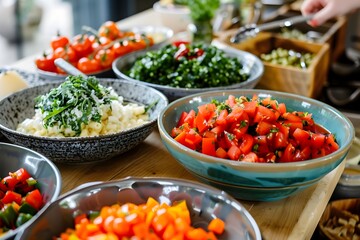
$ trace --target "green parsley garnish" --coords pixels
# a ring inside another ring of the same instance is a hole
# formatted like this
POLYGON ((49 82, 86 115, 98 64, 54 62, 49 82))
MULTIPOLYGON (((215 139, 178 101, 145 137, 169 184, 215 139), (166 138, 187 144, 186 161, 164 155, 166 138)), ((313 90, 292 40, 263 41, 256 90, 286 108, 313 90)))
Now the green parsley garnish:
POLYGON ((50 90, 50 92, 44 95, 38 96, 35 100, 35 108, 40 110, 45 115, 43 122, 45 128, 52 127, 57 124, 59 127, 69 128, 75 132, 74 136, 79 136, 82 129, 82 124, 89 125, 89 121, 100 122, 102 116, 99 110, 99 106, 103 104, 109 104, 115 97, 110 95, 110 91, 99 83, 99 81, 94 77, 84 78, 80 76, 70 76, 58 87, 50 90))

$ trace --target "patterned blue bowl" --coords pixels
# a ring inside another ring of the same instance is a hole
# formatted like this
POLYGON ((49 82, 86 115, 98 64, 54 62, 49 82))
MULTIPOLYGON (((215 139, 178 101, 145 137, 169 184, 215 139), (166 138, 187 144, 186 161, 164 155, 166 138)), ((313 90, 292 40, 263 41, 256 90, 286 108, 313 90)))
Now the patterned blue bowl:
POLYGON ((103 161, 130 150, 142 142, 152 132, 156 125, 159 114, 165 107, 168 103, 167 99, 161 92, 146 86, 129 82, 121 79, 99 79, 100 84, 106 87, 112 87, 119 96, 123 96, 125 101, 130 101, 146 105, 150 105, 157 101, 154 107, 149 110, 149 121, 142 125, 111 134, 87 137, 69 137, 63 138, 37 136, 21 133, 16 130, 17 125, 27 118, 31 118, 35 115, 34 106, 34 98, 45 93, 58 86, 61 82, 56 82, 48 83, 19 91, 11 95, 0 101, 0 130, 6 138, 12 142, 22 146, 25 146, 44 155, 54 162, 70 164, 91 163, 103 161))
POLYGON ((318 181, 324 176, 338 166, 344 159, 351 145, 354 135, 354 128, 350 120, 340 112, 332 107, 322 102, 312 99, 292 94, 273 91, 242 89, 237 90, 219 91, 208 92, 197 94, 182 98, 169 104, 160 114, 158 125, 159 131, 163 142, 172 156, 190 172, 201 180, 224 190, 239 199, 261 201, 270 201, 282 199, 294 194, 305 189, 318 181), (182 145, 173 139, 170 135, 172 128, 176 125, 181 113, 192 109, 196 110, 198 106, 210 102, 213 98, 221 101, 225 100, 231 94, 237 96, 244 96, 251 97, 255 94, 262 98, 266 97, 270 97, 286 104, 288 110, 294 110, 312 113, 314 121, 335 135, 340 147, 338 150, 331 154, 320 158, 297 162, 271 164, 273 163, 250 163, 227 160, 209 156, 192 150, 182 145))

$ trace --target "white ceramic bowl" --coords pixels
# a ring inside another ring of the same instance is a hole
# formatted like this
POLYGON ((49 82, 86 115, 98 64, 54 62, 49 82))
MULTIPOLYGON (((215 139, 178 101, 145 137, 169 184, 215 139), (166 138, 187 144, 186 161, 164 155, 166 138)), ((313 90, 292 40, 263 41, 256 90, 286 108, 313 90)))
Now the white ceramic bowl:
POLYGON ((175 33, 181 32, 186 30, 188 25, 192 22, 190 16, 190 11, 188 7, 179 5, 169 4, 164 4, 159 1, 153 5, 154 12, 155 11, 160 17, 161 21, 163 25, 168 27, 172 29, 175 33))

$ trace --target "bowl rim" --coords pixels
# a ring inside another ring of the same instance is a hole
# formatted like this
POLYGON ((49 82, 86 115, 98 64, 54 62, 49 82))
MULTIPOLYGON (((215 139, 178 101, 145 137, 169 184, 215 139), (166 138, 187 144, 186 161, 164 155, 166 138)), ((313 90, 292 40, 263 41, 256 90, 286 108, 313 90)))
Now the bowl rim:
MULTIPOLYGON (((261 77, 264 73, 264 65, 262 61, 255 55, 251 53, 245 51, 232 48, 226 48, 216 44, 209 44, 216 47, 227 55, 237 54, 237 57, 233 56, 231 57, 240 59, 251 58, 255 65, 259 67, 259 71, 253 76, 250 75, 248 79, 242 82, 236 83, 229 85, 215 87, 199 88, 187 88, 173 87, 166 85, 157 84, 144 81, 132 78, 126 74, 117 67, 118 63, 124 61, 124 59, 134 56, 138 57, 143 56, 149 51, 156 51, 160 49, 147 49, 130 53, 119 57, 113 61, 112 66, 113 71, 115 75, 126 80, 149 86, 158 89, 162 91, 185 91, 191 94, 195 94, 201 91, 211 91, 222 90, 226 88, 241 88, 249 84, 255 84, 255 85, 259 82, 261 77)), ((244 63, 241 64, 245 65, 244 63)))
POLYGON ((184 6, 176 4, 164 4, 160 2, 162 1, 158 1, 154 3, 153 6, 154 11, 156 11, 160 13, 171 14, 183 15, 187 15, 190 14, 190 9, 186 6, 184 6), (171 7, 171 8, 169 7, 170 5, 171 7))
POLYGON ((31 220, 25 223, 19 227, 13 230, 10 230, 3 235, 0 235, 0 239, 8 239, 23 231, 30 225, 30 221, 34 220, 40 216, 42 212, 42 211, 46 210, 51 203, 57 200, 60 195, 62 187, 62 179, 60 171, 55 164, 42 154, 26 147, 10 143, 2 142, 0 142, 0 147, 5 146, 12 149, 20 149, 29 153, 36 155, 42 159, 40 160, 46 162, 50 167, 54 173, 57 185, 55 189, 54 193, 49 200, 34 216, 31 220))
POLYGON ((334 162, 338 161, 339 163, 345 160, 345 156, 350 148, 353 140, 355 136, 353 124, 351 122, 345 115, 335 108, 325 103, 318 100, 290 93, 270 90, 256 89, 229 89, 231 90, 219 91, 212 91, 194 94, 181 98, 172 102, 160 112, 158 123, 159 132, 162 139, 182 153, 186 154, 199 161, 214 164, 221 164, 246 171, 263 172, 282 172, 286 169, 298 170, 301 169, 307 169, 311 166, 315 167, 319 167, 324 165, 334 158, 334 162), (326 109, 334 114, 339 116, 343 121, 346 130, 348 129, 349 136, 337 151, 323 157, 303 161, 284 163, 252 163, 228 160, 206 155, 196 151, 194 151, 176 142, 164 128, 163 121, 167 113, 179 106, 183 105, 183 103, 195 98, 230 95, 231 94, 235 95, 244 94, 258 94, 272 96, 280 96, 294 99, 298 101, 306 102, 322 106, 326 109), (340 156, 344 156, 342 160, 339 162, 340 156))
MULTIPOLYGON (((158 116, 141 125, 123 130, 119 132, 109 134, 93 136, 83 137, 57 137, 37 136, 29 134, 22 133, 10 128, 6 127, 0 122, 0 132, 6 133, 18 136, 25 137, 29 137, 34 139, 50 141, 57 142, 67 142, 90 141, 96 141, 105 139, 109 139, 131 133, 138 130, 150 127, 155 127, 158 118, 160 114, 158 116)), ((42 85, 33 86, 14 93, 1 100, 0 99, 0 104, 8 98, 22 93, 28 91, 35 89, 40 89, 46 86, 54 85, 54 87, 63 82, 58 80, 53 82, 45 83, 42 85)), ((122 82, 126 84, 129 84, 135 87, 141 84, 135 84, 125 79, 111 78, 97 78, 100 84, 102 81, 109 82, 122 82)), ((162 93, 156 89, 151 88, 147 86, 141 85, 150 91, 152 91, 158 95, 159 99, 161 99, 165 102, 165 106, 167 106, 169 102, 166 96, 162 93)))
MULTIPOLYGON (((81 192, 88 192, 95 189, 98 190, 102 188, 117 186, 125 182, 156 182, 161 184, 174 185, 180 185, 197 189, 204 191, 208 194, 211 194, 218 199, 220 199, 228 204, 229 204, 239 212, 242 212, 251 225, 253 231, 257 239, 261 239, 261 233, 258 225, 253 217, 243 204, 230 195, 224 191, 206 184, 199 182, 191 180, 172 177, 144 177, 128 176, 120 179, 106 181, 88 182, 77 187, 65 193, 59 197, 54 201, 50 203, 46 209, 41 209, 40 212, 41 215, 46 211, 52 206, 63 201, 67 198, 77 194, 81 192)), ((29 221, 29 225, 36 221, 36 219, 32 219, 29 221)), ((18 234, 16 239, 19 239, 24 232, 18 234)))

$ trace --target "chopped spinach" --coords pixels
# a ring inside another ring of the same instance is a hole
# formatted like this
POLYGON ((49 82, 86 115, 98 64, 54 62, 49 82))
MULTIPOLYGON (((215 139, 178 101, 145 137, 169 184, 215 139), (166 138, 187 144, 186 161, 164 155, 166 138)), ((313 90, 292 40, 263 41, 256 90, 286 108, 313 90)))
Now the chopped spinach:
POLYGON ((136 60, 132 67, 128 70, 127 74, 132 78, 156 84, 180 88, 203 88, 224 86, 239 83, 245 81, 249 78, 249 74, 245 72, 242 63, 236 58, 229 57, 221 50, 214 46, 199 44, 188 44, 185 52, 181 53, 179 58, 179 47, 168 45, 158 50, 151 51, 136 60))

